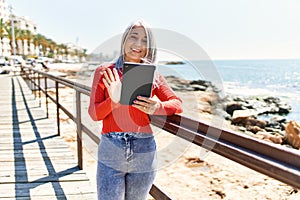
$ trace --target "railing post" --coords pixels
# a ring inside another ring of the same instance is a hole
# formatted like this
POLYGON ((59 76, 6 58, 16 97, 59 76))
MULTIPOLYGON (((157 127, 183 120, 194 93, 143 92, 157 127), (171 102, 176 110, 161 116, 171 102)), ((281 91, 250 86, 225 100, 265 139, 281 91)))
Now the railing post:
POLYGON ((33 86, 31 85, 33 85, 32 80, 33 76, 32 75, 32 70, 29 71, 30 81, 30 89, 33 90, 33 86))
POLYGON ((20 71, 20 75, 24 80, 24 70, 23 66, 21 66, 20 71))
POLYGON ((83 162, 82 145, 82 132, 81 115, 81 97, 80 92, 76 90, 76 114, 77 132, 77 149, 78 161, 78 165, 80 169, 83 169, 83 162))
POLYGON ((41 84, 40 79, 40 75, 38 72, 38 85, 39 99, 39 107, 41 107, 41 84))
POLYGON ((49 114, 48 103, 48 99, 47 84, 47 78, 45 75, 44 79, 44 83, 45 97, 46 110, 46 114, 47 118, 49 118, 49 114))
POLYGON ((35 87, 34 82, 35 81, 34 77, 35 75, 33 70, 32 73, 32 80, 31 78, 32 84, 32 89, 31 87, 32 91, 34 91, 35 87))
MULTIPOLYGON (((36 92, 36 74, 33 70, 33 91, 36 92)), ((35 94, 35 96, 36 96, 36 95, 35 94)))
POLYGON ((55 80, 56 95, 56 110, 57 122, 57 126, 58 130, 57 131, 58 135, 60 135, 60 123, 59 108, 59 94, 58 87, 59 83, 56 81, 55 80))

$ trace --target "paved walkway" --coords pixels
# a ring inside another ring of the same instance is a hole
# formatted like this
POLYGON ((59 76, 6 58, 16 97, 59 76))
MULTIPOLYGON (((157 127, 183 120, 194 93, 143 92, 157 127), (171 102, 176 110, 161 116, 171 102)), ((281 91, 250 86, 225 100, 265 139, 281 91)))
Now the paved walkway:
POLYGON ((34 97, 22 78, 18 76, 0 75, 0 174, 0 199, 72 199, 96 199, 96 188, 92 187, 90 182, 84 171, 80 170, 77 166, 77 162, 73 154, 61 137, 57 136, 56 125, 54 121, 47 118, 43 109, 39 107, 38 102, 34 97))

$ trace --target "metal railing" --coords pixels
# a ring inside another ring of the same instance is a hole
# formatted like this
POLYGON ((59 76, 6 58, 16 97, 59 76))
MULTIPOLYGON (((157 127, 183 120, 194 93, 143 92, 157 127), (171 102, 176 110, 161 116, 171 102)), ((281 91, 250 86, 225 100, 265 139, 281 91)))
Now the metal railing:
MULTIPOLYGON (((175 115, 167 117, 164 116, 151 116, 151 122, 152 124, 177 136, 192 142, 197 145, 210 150, 256 171, 269 176, 296 188, 300 188, 300 154, 298 150, 288 148, 261 140, 245 135, 225 130, 179 115, 175 115)), ((77 125, 77 139, 78 165, 81 170, 83 166, 82 151, 82 132, 88 135, 92 140, 98 144, 100 140, 91 130, 82 123, 81 118, 81 94, 90 95, 91 88, 86 86, 69 80, 65 78, 59 77, 28 67, 23 67, 22 72, 23 76, 30 81, 31 86, 38 90, 38 96, 41 97, 41 92, 45 93, 46 101, 47 117, 48 115, 48 98, 57 105, 56 109, 58 133, 60 135, 60 130, 59 109, 66 113, 77 125), (60 104, 59 99, 59 84, 72 88, 76 91, 76 116, 72 115, 67 109, 60 104), (47 93, 47 78, 55 82, 56 99, 47 93), (44 88, 40 87, 41 79, 44 79, 44 88)), ((171 199, 168 195, 164 194, 160 189, 153 185, 149 193, 156 199, 171 199)))

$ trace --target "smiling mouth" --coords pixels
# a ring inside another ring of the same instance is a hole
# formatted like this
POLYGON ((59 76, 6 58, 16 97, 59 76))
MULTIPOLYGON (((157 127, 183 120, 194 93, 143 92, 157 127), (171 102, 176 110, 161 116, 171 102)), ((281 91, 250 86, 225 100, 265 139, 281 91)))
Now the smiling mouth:
POLYGON ((143 51, 138 49, 133 48, 130 50, 135 53, 141 53, 143 51))

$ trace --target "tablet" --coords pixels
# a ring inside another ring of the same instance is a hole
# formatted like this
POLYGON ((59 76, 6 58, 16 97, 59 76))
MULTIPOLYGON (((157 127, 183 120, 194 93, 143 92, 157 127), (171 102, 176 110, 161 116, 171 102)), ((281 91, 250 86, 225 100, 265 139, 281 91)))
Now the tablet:
POLYGON ((138 95, 139 96, 150 97, 151 95, 154 76, 154 72, 156 68, 156 66, 152 64, 133 63, 129 62, 124 62, 123 68, 122 83, 121 94, 120 103, 124 105, 132 105, 134 100, 136 100, 138 95))

